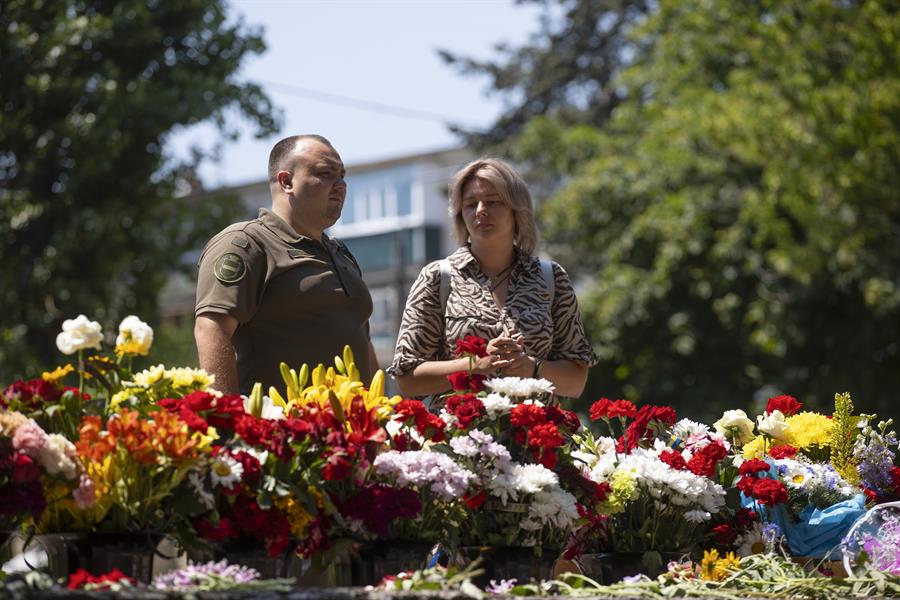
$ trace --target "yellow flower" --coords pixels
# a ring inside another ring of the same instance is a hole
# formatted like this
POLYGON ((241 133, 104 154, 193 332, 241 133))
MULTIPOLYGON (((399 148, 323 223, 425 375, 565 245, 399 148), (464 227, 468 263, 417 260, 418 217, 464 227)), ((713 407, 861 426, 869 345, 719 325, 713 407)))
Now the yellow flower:
POLYGON ((209 426, 205 435, 199 431, 195 431, 192 435, 192 441, 196 442, 196 446, 198 450, 205 450, 211 447, 214 441, 220 438, 215 427, 209 426))
POLYGON ((801 450, 807 450, 815 447, 822 448, 829 448, 831 440, 831 430, 833 426, 832 420, 822 414, 804 411, 787 418, 788 427, 784 441, 801 450))
POLYGON ((306 537, 308 524, 312 521, 313 517, 304 508, 301 503, 292 497, 288 496, 274 499, 275 505, 287 515, 291 531, 297 538, 302 539, 306 537))
POLYGON ((636 485, 632 474, 623 470, 618 470, 613 473, 610 482, 611 488, 606 500, 601 503, 598 507, 599 512, 610 515, 623 512, 628 501, 630 501, 636 492, 636 485))
POLYGON ((114 351, 117 356, 130 355, 139 355, 146 354, 143 350, 144 344, 134 339, 130 339, 126 341, 116 345, 114 351))
POLYGON ((134 375, 133 382, 141 386, 149 387, 161 380, 166 376, 166 371, 164 365, 159 364, 134 375))
POLYGON ((704 551, 704 555, 701 564, 701 579, 708 581, 720 581, 717 577, 716 566, 719 557, 718 550, 714 549, 704 551))
POLYGON ((132 397, 132 392, 126 389, 127 390, 122 390, 114 394, 111 398, 109 402, 109 411, 117 411, 120 405, 124 402, 128 400, 132 397))
POLYGON ((74 371, 74 368, 72 364, 67 364, 63 366, 59 366, 54 370, 50 372, 42 372, 42 380, 52 383, 55 383, 66 376, 68 374, 74 371))
POLYGON ((165 371, 165 376, 170 379, 173 385, 177 387, 196 389, 203 389, 212 384, 212 380, 208 373, 202 369, 182 368, 176 368, 165 371))
POLYGON ((714 570, 715 580, 718 581, 724 581, 733 571, 738 570, 740 561, 734 552, 728 552, 725 556, 715 562, 714 570))

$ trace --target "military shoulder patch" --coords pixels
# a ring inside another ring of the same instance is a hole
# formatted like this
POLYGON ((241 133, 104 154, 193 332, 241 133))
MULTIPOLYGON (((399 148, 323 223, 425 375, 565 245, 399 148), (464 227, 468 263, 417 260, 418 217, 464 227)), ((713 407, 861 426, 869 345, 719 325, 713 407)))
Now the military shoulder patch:
POLYGON ((244 259, 236 253, 225 253, 216 260, 214 266, 214 273, 216 278, 223 283, 234 283, 242 279, 246 272, 246 267, 244 259))

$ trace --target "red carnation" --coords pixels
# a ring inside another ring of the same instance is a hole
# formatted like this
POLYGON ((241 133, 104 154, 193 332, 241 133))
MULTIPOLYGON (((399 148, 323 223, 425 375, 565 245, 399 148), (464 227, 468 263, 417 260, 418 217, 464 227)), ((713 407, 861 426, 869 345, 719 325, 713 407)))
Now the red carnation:
POLYGON ((547 419, 546 412, 543 407, 533 404, 518 404, 511 409, 510 416, 510 423, 515 427, 522 427, 527 428, 546 421, 547 419))
POLYGON ((788 395, 781 395, 769 399, 765 410, 766 414, 769 414, 776 410, 780 411, 785 417, 790 416, 801 410, 803 406, 796 398, 788 395))
POLYGON ((688 466, 682 454, 672 450, 666 450, 660 453, 659 457, 661 461, 670 467, 676 470, 687 470, 688 466))
POLYGON ((549 422, 541 424, 535 426, 528 431, 528 443, 530 447, 534 448, 538 447, 546 449, 550 449, 559 447, 563 444, 563 440, 558 429, 555 424, 549 422))
POLYGON ((889 471, 889 474, 891 479, 895 494, 900 495, 900 467, 893 466, 889 471))
POLYGON ((703 447, 695 452, 687 464, 688 469, 697 476, 708 477, 713 477, 716 472, 716 468, 720 460, 726 457, 728 453, 724 446, 718 442, 712 442, 703 447))
POLYGON ((352 466, 346 451, 338 449, 334 451, 329 455, 323 468, 323 478, 327 481, 335 481, 347 479, 350 475, 352 466))
POLYGON ((18 451, 11 460, 12 471, 10 480, 14 483, 24 483, 38 480, 41 474, 41 470, 37 463, 29 456, 18 451))
POLYGON ((727 523, 718 525, 712 528, 711 532, 716 543, 723 546, 731 545, 737 537, 737 532, 733 526, 727 523))
POLYGON ((440 417, 427 411, 419 414, 416 418, 416 431, 425 438, 433 442, 440 442, 445 440, 445 430, 446 424, 440 417))
POLYGON ((600 419, 617 417, 634 418, 637 414, 637 410, 633 403, 627 400, 622 399, 611 401, 606 398, 601 398, 592 405, 589 410, 590 419, 595 421, 600 419))
POLYGON ((746 507, 741 507, 738 511, 735 519, 739 527, 743 529, 749 527, 752 523, 756 521, 758 516, 756 512, 746 507))
POLYGON ((755 480, 752 487, 752 496, 765 506, 772 506, 786 502, 788 499, 788 493, 786 488, 782 482, 772 479, 761 479, 755 480))
POLYGON ((394 410, 395 414, 404 419, 412 417, 416 417, 420 414, 427 412, 427 409, 422 401, 418 400, 402 400, 394 406, 394 410))
POLYGON ((771 458, 776 459, 787 459, 792 458, 797 455, 798 450, 796 447, 789 445, 783 445, 770 448, 768 453, 771 458))
POLYGON ((221 541, 235 536, 236 532, 230 519, 223 517, 215 525, 209 518, 201 518, 194 521, 194 527, 200 537, 214 541, 221 541))
POLYGON ((740 467, 739 472, 741 476, 754 476, 760 472, 765 472, 770 469, 770 465, 765 461, 758 459, 751 459, 743 462, 740 467))
POLYGON ((487 356, 487 341, 483 338, 473 335, 468 335, 461 339, 456 341, 454 352, 455 356, 472 355, 479 358, 487 356))
POLYGON ((479 493, 473 496, 469 495, 468 493, 463 496, 463 500, 466 504, 468 508, 475 510, 481 507, 485 501, 486 497, 486 493, 482 489, 479 493))

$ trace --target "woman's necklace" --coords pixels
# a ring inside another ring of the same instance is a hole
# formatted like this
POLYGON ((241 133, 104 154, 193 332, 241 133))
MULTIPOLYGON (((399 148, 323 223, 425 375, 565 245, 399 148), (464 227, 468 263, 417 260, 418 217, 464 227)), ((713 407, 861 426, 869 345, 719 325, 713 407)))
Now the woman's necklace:
POLYGON ((493 276, 488 276, 489 284, 489 291, 492 293, 501 285, 508 280, 511 274, 513 265, 514 265, 515 261, 512 263, 499 273, 493 276))

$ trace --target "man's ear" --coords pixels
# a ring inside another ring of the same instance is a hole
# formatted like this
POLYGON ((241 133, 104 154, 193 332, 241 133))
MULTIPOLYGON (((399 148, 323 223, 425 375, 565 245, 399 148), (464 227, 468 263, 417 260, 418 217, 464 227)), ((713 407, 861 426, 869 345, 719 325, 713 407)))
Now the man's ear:
POLYGON ((292 181, 292 174, 287 171, 279 171, 276 176, 276 180, 283 191, 291 191, 293 186, 292 181))

